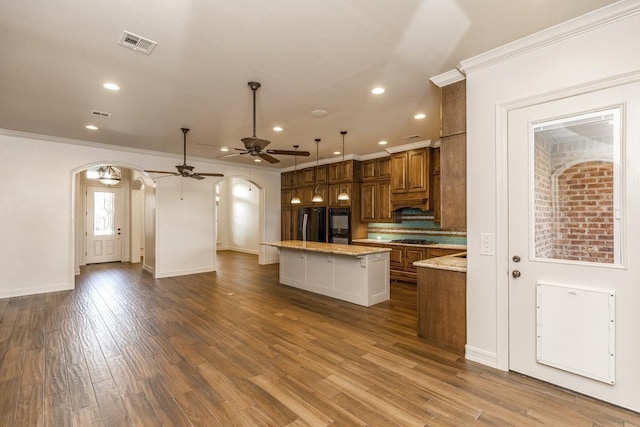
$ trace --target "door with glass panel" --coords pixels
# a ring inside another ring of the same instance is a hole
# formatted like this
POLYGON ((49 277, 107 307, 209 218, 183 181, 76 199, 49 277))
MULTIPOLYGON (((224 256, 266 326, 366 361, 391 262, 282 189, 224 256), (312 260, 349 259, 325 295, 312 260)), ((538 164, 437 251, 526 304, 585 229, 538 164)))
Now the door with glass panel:
POLYGON ((640 209, 640 125, 640 84, 633 83, 512 110, 508 113, 509 207, 509 358, 510 369, 620 405, 640 409, 640 348, 636 331, 640 322, 640 252, 638 244, 640 209))
POLYGON ((103 187, 91 187, 87 187, 86 211, 86 264, 108 262, 121 261, 122 253, 122 218, 123 214, 122 193, 121 188, 103 187))

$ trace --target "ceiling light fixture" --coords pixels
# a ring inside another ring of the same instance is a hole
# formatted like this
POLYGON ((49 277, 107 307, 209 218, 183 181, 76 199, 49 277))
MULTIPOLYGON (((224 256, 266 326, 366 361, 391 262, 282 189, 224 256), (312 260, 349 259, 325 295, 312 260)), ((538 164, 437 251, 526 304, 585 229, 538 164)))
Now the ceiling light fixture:
POLYGON ((382 140, 377 143, 380 145, 386 145, 387 143, 387 141, 383 140, 382 140))
POLYGON ((311 115, 315 116, 316 117, 323 117, 327 115, 328 113, 326 110, 318 109, 316 110, 311 111, 311 115))
POLYGON ((314 203, 321 203, 324 201, 322 196, 318 193, 319 184, 318 183, 318 170, 319 148, 319 144, 321 140, 321 139, 317 138, 315 139, 316 145, 316 166, 315 175, 316 185, 312 199, 313 204, 314 203))
MULTIPOLYGON (((344 166, 344 160, 345 162, 344 153, 345 136, 347 133, 347 131, 341 131, 342 139, 342 150, 343 162, 340 166, 339 169, 339 173, 341 176, 341 171, 344 166)), ((350 199, 349 195, 345 190, 343 185, 341 192, 338 196, 337 199, 340 201, 347 201, 350 199)))
POLYGON ((340 151, 336 151, 332 153, 335 155, 339 155, 342 153, 340 151))
POLYGON ((371 90, 372 95, 373 94, 375 94, 377 95, 385 93, 385 89, 381 87, 377 87, 371 90))
POLYGON ((97 130, 98 128, 94 125, 86 125, 86 127, 85 125, 86 129, 93 130, 97 130))
POLYGON ((106 185, 115 185, 119 183, 121 179, 121 171, 118 169, 110 165, 105 165, 107 166, 102 166, 98 168, 97 173, 98 171, 98 181, 106 185))
POLYGON ((283 131, 283 128, 279 126, 275 126, 273 129, 274 131, 279 132, 283 131))
MULTIPOLYGON (((297 191, 294 187, 294 192, 293 196, 290 201, 290 204, 300 204, 301 202, 300 198, 297 195, 297 191)), ((295 160, 294 167, 294 173, 293 178, 294 180, 297 173, 297 156, 294 156, 294 162, 295 160)), ((295 152, 300 147, 297 145, 293 145, 295 152)))
POLYGON ((220 151, 224 152, 228 152, 229 150, 229 148, 224 146, 220 148, 220 151))
POLYGON ((254 159, 254 162, 261 162, 261 159, 254 159))
POLYGON ((423 113, 419 113, 414 116, 415 119, 424 119, 426 116, 427 115, 423 113))
POLYGON ((109 90, 114 91, 119 91, 120 89, 120 88, 117 84, 109 82, 103 84, 103 87, 109 90))

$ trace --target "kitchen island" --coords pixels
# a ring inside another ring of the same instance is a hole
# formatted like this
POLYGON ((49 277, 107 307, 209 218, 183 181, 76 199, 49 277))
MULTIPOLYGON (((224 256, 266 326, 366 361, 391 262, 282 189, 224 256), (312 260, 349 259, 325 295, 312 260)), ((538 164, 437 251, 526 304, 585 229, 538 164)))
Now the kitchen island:
POLYGON ((370 306, 390 299, 389 257, 390 249, 373 247, 315 242, 293 241, 266 242, 261 244, 279 248, 280 256, 280 283, 334 298, 364 306, 370 306))

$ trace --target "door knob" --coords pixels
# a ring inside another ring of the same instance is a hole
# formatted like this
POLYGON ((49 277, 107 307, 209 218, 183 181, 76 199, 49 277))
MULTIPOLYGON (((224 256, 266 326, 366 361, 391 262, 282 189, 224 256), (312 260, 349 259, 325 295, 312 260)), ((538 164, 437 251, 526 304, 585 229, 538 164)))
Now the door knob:
POLYGON ((515 278, 519 278, 521 276, 521 272, 518 270, 513 270, 512 272, 512 276, 515 278))
POLYGON ((521 259, 518 255, 514 255, 512 258, 513 262, 517 263, 521 261, 521 259))

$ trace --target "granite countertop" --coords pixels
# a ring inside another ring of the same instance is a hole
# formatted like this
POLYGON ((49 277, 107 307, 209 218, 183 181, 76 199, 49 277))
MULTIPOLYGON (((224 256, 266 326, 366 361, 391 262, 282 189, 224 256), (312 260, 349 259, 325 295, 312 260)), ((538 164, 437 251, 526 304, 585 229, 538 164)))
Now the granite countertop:
POLYGON ((295 249, 308 251, 351 256, 360 256, 392 251, 390 250, 392 249, 376 247, 327 243, 317 242, 304 242, 296 240, 292 240, 288 241, 262 242, 259 244, 288 249, 295 249))
POLYGON ((460 244, 453 244, 439 243, 424 245, 420 244, 416 244, 396 243, 389 240, 367 239, 354 239, 352 243, 361 243, 378 244, 404 246, 413 246, 429 248, 448 249, 460 250, 463 251, 467 249, 466 245, 460 244))
POLYGON ((419 267, 460 272, 466 272, 467 266, 466 252, 455 254, 418 261, 413 263, 414 266, 419 267))

